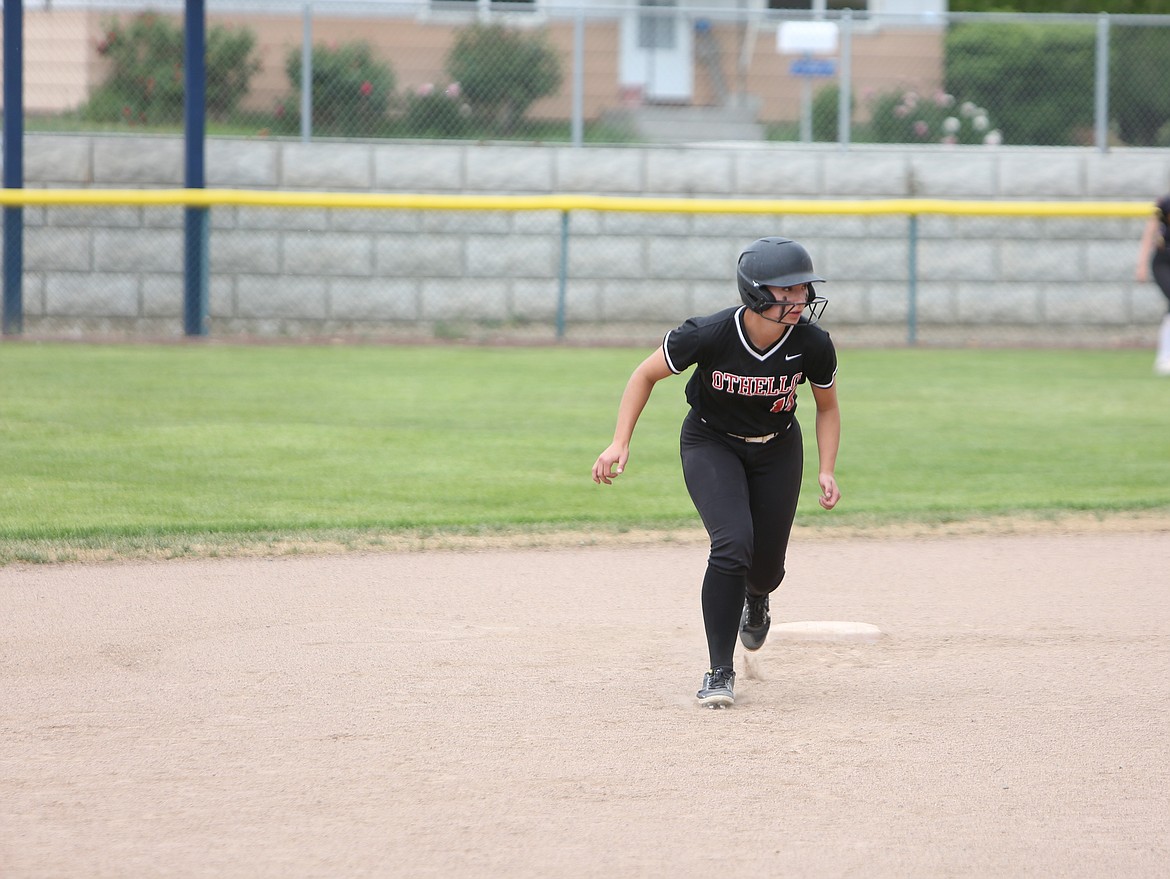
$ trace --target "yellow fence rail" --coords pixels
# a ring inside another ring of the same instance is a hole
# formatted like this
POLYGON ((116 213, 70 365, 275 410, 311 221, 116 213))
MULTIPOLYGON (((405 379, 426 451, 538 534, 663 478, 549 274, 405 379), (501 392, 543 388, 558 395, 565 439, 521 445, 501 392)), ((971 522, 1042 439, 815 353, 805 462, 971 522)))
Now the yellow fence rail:
POLYGON ((174 206, 193 207, 238 206, 306 208, 444 210, 455 211, 576 211, 669 213, 776 214, 924 215, 1136 218, 1150 215, 1151 202, 1097 201, 1024 201, 925 199, 887 199, 855 200, 665 198, 586 195, 450 195, 439 194, 303 192, 224 189, 176 189, 0 189, 0 206, 101 205, 174 206))
MULTIPOLYGON (((561 216, 561 247, 556 330, 558 338, 564 337, 570 215, 575 212, 609 212, 703 214, 901 216, 908 219, 908 289, 907 342, 914 345, 917 335, 918 218, 925 215, 1055 218, 1143 218, 1151 215, 1152 205, 1147 201, 1034 201, 927 199, 742 199, 625 197, 579 194, 535 195, 473 195, 401 193, 357 193, 176 188, 168 189, 46 189, 0 188, 0 207, 4 207, 4 252, 18 257, 6 260, 4 279, 4 333, 21 331, 21 310, 19 245, 21 222, 19 208, 39 206, 173 206, 196 210, 227 206, 384 210, 558 212, 561 216)), ((205 255, 188 254, 186 315, 206 315, 206 280, 198 274, 200 259, 207 260, 205 255)), ((188 318, 188 334, 202 334, 206 319, 188 318)))

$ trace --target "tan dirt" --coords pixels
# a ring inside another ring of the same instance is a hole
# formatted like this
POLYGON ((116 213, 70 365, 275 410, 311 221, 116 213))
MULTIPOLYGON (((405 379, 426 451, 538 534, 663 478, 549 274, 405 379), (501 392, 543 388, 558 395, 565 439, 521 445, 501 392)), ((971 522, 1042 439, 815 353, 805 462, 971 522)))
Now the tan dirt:
POLYGON ((1165 877, 1170 845, 1170 522, 1154 515, 927 527, 860 533, 800 528, 791 548, 788 579, 772 602, 777 621, 862 621, 885 633, 876 643, 787 642, 775 637, 750 659, 738 654, 737 705, 723 712, 700 709, 693 697, 707 663, 698 594, 706 547, 695 533, 550 538, 540 546, 445 546, 445 551, 319 552, 285 556, 0 567, 0 877, 37 877, 713 877, 1165 877))

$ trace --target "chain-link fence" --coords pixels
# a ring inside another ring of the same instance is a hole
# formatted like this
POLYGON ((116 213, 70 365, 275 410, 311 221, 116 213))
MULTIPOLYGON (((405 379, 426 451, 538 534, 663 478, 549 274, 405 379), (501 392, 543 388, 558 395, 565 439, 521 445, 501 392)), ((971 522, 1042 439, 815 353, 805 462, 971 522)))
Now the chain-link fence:
MULTIPOLYGON (((945 14, 936 0, 917 0, 918 13, 884 14, 878 2, 854 1, 861 11, 801 11, 799 2, 700 3, 648 0, 625 4, 581 3, 576 0, 419 0, 268 2, 212 0, 206 13, 207 123, 209 132, 258 136, 555 141, 579 143, 738 140, 868 143, 1000 143, 1016 145, 1170 146, 1170 97, 1160 73, 1170 50, 1170 16, 1114 16, 945 14)), ((183 5, 175 0, 145 3, 47 0, 24 5, 24 109, 27 130, 104 131, 175 131, 183 122, 183 5)))
MULTIPOLYGON (((367 207, 355 208, 325 194, 271 194, 248 193, 210 211, 210 280, 205 308, 211 336, 360 341, 471 341, 484 343, 655 344, 667 330, 687 317, 739 304, 733 271, 741 248, 763 234, 789 235, 807 245, 827 283, 817 290, 831 300, 823 321, 844 345, 1147 345, 1166 305, 1152 284, 1133 283, 1141 221, 1133 205, 1036 205, 1034 215, 995 215, 995 204, 937 205, 921 216, 903 202, 836 206, 819 202, 695 207, 684 200, 641 211, 596 197, 506 198, 371 196, 367 207)), ((53 203, 69 194, 50 190, 39 193, 49 203, 27 207, 23 335, 27 337, 178 337, 182 333, 185 301, 183 208, 132 202, 99 206, 53 203)))
MULTIPOLYGON (((486 0, 272 3, 209 2, 206 35, 208 176, 214 185, 259 189, 388 192, 588 192, 788 198, 899 197, 1134 199, 1148 206, 1166 185, 1167 93, 1153 77, 1170 49, 1170 17, 945 15, 926 0, 917 14, 766 9, 771 3, 500 3, 486 0), (1037 151, 1008 166, 995 159, 1022 145, 1056 146, 1101 160, 1091 165, 1037 151), (500 145, 506 140, 562 145, 563 149, 500 145)), ((211 335, 653 343, 674 321, 736 302, 732 270, 739 247, 764 234, 787 234, 807 244, 830 283, 827 322, 852 344, 1147 343, 1165 304, 1154 288, 1132 280, 1141 220, 1135 212, 1105 218, 831 215, 565 210, 355 209, 323 204, 278 207, 223 203, 208 211, 205 317, 211 335)), ((24 8, 24 129, 40 138, 25 162, 40 187, 179 186, 182 180, 183 6, 175 0, 150 5, 50 0, 24 8)), ((99 207, 63 204, 22 208, 23 242, 16 239, 5 210, 5 333, 17 318, 26 336, 181 336, 189 300, 185 210, 127 202, 99 207)))

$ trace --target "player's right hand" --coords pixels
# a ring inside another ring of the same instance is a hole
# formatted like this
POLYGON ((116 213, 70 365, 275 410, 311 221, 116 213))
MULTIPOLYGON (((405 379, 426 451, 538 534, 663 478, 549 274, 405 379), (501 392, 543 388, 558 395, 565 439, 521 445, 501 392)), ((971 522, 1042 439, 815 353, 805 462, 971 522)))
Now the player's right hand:
POLYGON ((621 474, 625 467, 629 453, 628 448, 611 444, 598 458, 593 467, 592 474, 593 481, 598 484, 612 484, 612 479, 621 474))
POLYGON ((832 510, 841 499, 841 493, 833 474, 829 473, 820 473, 818 479, 821 491, 818 501, 824 510, 832 510))

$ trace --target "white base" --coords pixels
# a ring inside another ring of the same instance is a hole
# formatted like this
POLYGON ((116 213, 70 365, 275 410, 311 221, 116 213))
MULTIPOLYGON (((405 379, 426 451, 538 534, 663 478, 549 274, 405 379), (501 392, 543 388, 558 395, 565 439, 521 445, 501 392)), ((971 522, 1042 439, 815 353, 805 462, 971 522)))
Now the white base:
POLYGON ((772 624, 770 638, 790 641, 855 642, 872 643, 883 637, 883 632, 877 627, 866 623, 833 621, 806 621, 772 624))

